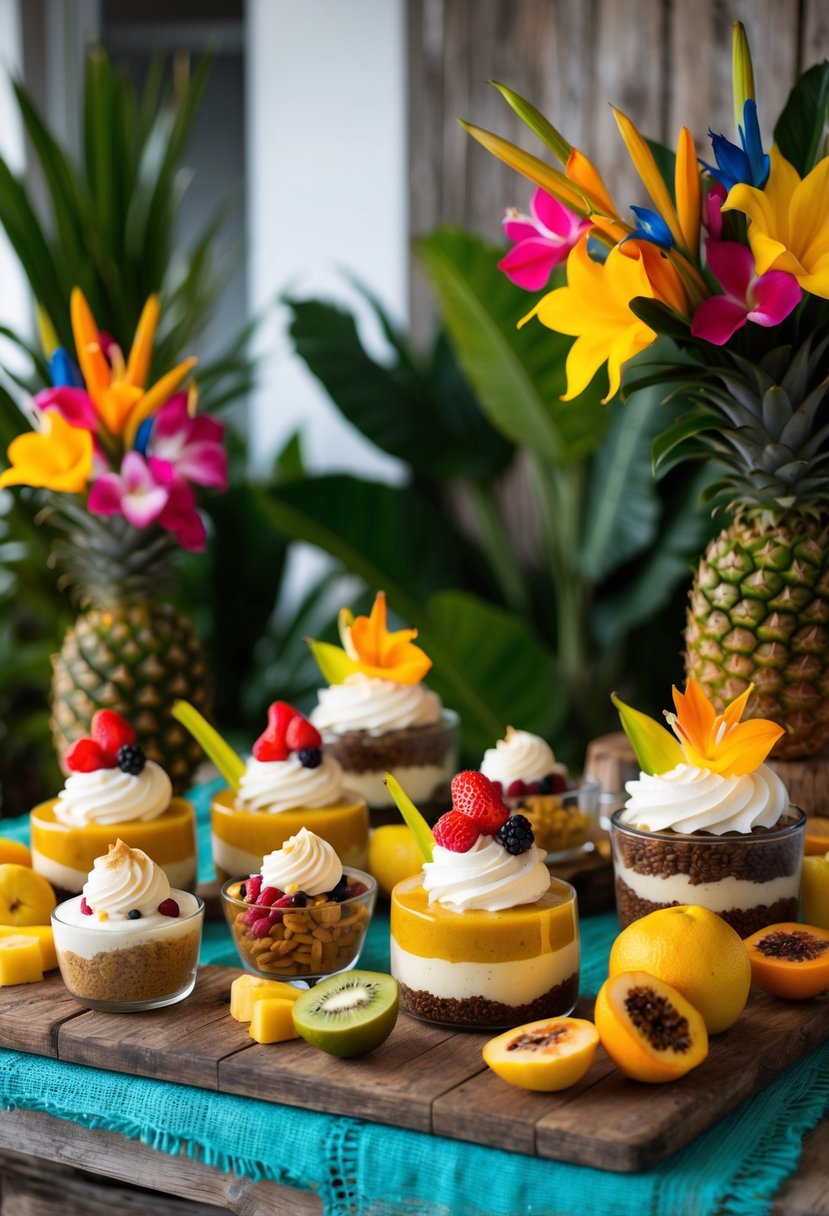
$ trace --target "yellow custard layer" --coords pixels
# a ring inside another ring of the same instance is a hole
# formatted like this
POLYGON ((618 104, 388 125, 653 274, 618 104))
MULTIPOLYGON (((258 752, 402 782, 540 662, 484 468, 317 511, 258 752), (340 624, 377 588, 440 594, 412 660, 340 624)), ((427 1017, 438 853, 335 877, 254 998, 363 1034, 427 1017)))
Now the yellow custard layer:
POLYGON ((160 866, 192 859, 195 868, 196 848, 196 822, 193 806, 184 799, 173 798, 167 810, 149 822, 132 821, 111 825, 90 824, 83 826, 69 826, 57 821, 53 812, 57 799, 38 805, 30 814, 32 852, 68 868, 89 873, 96 858, 105 854, 119 836, 129 847, 142 849, 160 866))
MULTIPOLYGON (((362 799, 339 802, 324 808, 298 808, 274 813, 237 809, 234 791, 227 789, 216 795, 211 807, 211 830, 214 841, 214 861, 217 861, 217 842, 255 857, 257 866, 265 855, 282 847, 284 842, 304 827, 330 843, 341 860, 357 865, 351 858, 365 858, 368 844, 369 816, 366 802, 362 799)), ((227 877, 240 877, 237 873, 227 877)))
POLYGON ((536 902, 497 912, 475 910, 453 911, 436 903, 430 905, 420 876, 400 882, 393 890, 391 901, 391 935, 401 948, 422 958, 440 958, 450 962, 474 962, 489 963, 530 959, 564 949, 577 939, 577 917, 574 891, 569 885, 553 879, 549 891, 536 902))

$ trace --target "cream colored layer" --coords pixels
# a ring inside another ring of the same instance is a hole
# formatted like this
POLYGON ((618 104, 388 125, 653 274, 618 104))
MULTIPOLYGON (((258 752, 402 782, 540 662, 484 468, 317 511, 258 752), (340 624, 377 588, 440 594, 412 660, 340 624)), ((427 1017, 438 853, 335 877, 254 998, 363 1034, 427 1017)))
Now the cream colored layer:
MULTIPOLYGON (((255 873, 259 873, 264 859, 258 855, 228 844, 211 833, 211 847, 214 866, 234 878, 243 878, 255 873)), ((339 858, 343 865, 350 868, 365 869, 367 858, 365 848, 359 844, 346 849, 339 858)))
POLYGON ((413 990, 425 991, 439 998, 464 999, 477 996, 509 1005, 518 1006, 534 1001, 578 972, 580 958, 579 945, 576 940, 560 950, 528 959, 495 963, 451 962, 438 958, 422 958, 403 949, 391 938, 391 973, 397 980, 413 990))
MULTIPOLYGON (((448 782, 454 774, 454 757, 451 753, 444 765, 394 766, 393 774, 414 803, 429 801, 439 786, 448 782)), ((385 769, 375 771, 355 772, 346 769, 345 780, 348 788, 356 792, 364 798, 370 807, 387 807, 395 805, 385 783, 385 769)))
POLYGON ((653 903, 678 903, 684 905, 701 905, 717 913, 733 909, 747 909, 759 906, 769 906, 780 900, 798 897, 800 878, 799 870, 794 874, 759 883, 731 878, 725 878, 717 882, 692 884, 685 875, 676 875, 665 878, 657 875, 645 875, 617 865, 616 874, 640 898, 653 903))
MULTIPOLYGON (((32 853, 32 868, 44 876, 53 885, 65 891, 80 892, 88 879, 88 871, 71 868, 53 860, 33 848, 32 853)), ((196 862, 194 857, 178 862, 161 865, 172 887, 184 889, 195 887, 196 873, 196 862)))

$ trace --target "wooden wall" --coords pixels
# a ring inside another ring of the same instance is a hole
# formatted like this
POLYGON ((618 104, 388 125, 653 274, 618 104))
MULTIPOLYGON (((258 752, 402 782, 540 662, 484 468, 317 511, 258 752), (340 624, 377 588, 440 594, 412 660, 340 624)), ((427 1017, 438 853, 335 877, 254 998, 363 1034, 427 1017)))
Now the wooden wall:
MULTIPOLYGON (((731 99, 731 21, 741 19, 748 30, 754 60, 761 125, 766 141, 798 70, 829 55, 829 0, 408 0, 411 232, 417 234, 449 222, 498 239, 503 209, 512 204, 526 210, 532 187, 493 158, 465 134, 456 121, 460 116, 544 154, 487 80, 503 81, 534 102, 562 133, 597 162, 621 211, 631 203, 648 203, 628 161, 608 104, 624 109, 645 133, 672 145, 682 124, 692 129, 701 153, 708 154, 708 127, 734 138, 731 99)), ((413 277, 413 320, 416 331, 423 332, 430 309, 423 282, 413 277)))

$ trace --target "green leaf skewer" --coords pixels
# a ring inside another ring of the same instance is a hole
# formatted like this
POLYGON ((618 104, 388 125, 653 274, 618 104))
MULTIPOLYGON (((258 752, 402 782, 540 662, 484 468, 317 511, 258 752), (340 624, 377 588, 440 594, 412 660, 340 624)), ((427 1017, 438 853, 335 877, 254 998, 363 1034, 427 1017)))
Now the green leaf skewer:
POLYGON ((233 790, 237 791, 246 766, 244 762, 238 754, 191 704, 183 700, 176 700, 173 705, 171 713, 193 736, 233 790))
POLYGON ((394 801, 404 820, 414 835, 425 861, 429 862, 433 861, 433 853, 434 837, 430 827, 423 816, 402 788, 399 783, 390 773, 386 773, 384 780, 394 801))

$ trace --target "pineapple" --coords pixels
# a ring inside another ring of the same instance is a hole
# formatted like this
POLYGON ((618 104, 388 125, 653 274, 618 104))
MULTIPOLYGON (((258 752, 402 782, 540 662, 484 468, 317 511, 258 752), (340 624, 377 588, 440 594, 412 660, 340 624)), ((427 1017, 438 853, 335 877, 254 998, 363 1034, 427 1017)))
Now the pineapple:
POLYGON ((729 352, 730 369, 700 371, 705 383, 694 393, 702 404, 701 430, 694 437, 694 456, 710 455, 726 472, 711 490, 726 500, 734 521, 709 544, 691 588, 685 638, 687 675, 699 681, 719 711, 751 682, 756 686, 747 713, 776 720, 788 732, 775 749, 776 759, 810 755, 829 742, 829 485, 825 480, 826 448, 824 386, 826 342, 808 340, 788 364, 783 350, 772 351, 755 365, 729 352))

